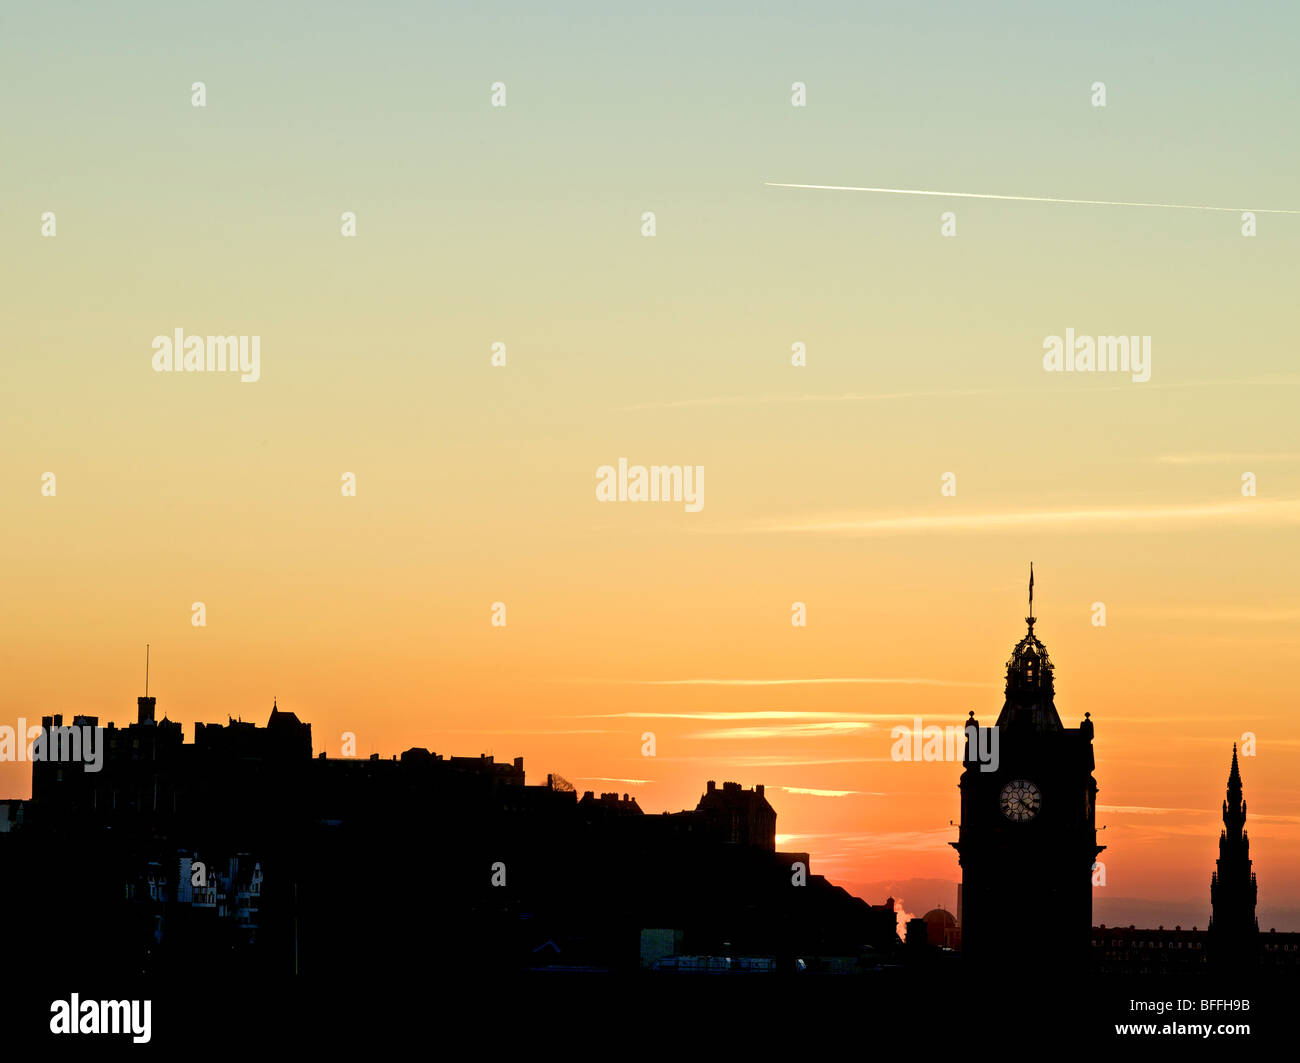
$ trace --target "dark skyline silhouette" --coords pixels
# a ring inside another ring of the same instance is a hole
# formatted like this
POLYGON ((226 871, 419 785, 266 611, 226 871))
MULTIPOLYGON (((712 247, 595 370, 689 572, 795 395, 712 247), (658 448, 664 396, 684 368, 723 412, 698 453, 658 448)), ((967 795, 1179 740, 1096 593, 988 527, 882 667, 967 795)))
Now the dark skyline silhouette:
MULTIPOLYGON (((865 901, 816 873, 811 854, 777 849, 777 813, 764 786, 707 780, 695 808, 651 814, 627 793, 581 792, 553 773, 530 785, 522 759, 445 755, 417 747, 383 759, 314 757, 310 723, 274 703, 264 726, 231 717, 225 725, 197 723, 191 743, 148 695, 138 698, 134 723, 102 726, 99 771, 65 759, 33 762, 31 800, 9 802, 0 841, 0 910, 32 914, 10 926, 20 985, 6 996, 30 1038, 45 1037, 51 1014, 69 1000, 151 1002, 152 1041, 173 1046, 293 1026, 295 1043, 314 1044, 344 1018, 381 1035, 388 1014, 427 1015, 469 1037, 505 1024, 537 1033, 552 1026, 617 1043, 631 1015, 712 1031, 733 1049, 764 1036, 778 1015, 797 1026, 832 1027, 865 1010, 875 1023, 908 1021, 921 1001, 984 999, 991 987, 1013 985, 1020 1006, 1003 1039, 1050 1033, 1059 1014, 1080 1031, 1117 1038, 1120 1024, 1150 1019, 1135 1000, 1249 1000, 1254 1024, 1285 1013, 1287 988, 1300 973, 1300 934, 1257 931, 1243 782, 1234 748, 1212 889, 1213 921, 1206 929, 1091 926, 1090 862, 1097 856, 1091 719, 1065 729, 1053 702, 1054 665, 1034 631, 1033 613, 1008 662, 1005 703, 995 725, 1001 761, 991 772, 978 759, 991 734, 968 746, 961 766, 958 903, 903 922, 892 896, 865 901)), ((94 716, 42 717, 47 749, 61 728, 98 728, 94 716)), ((1172 1019, 1242 1018, 1188 1012, 1172 1019)))
MULTIPOLYGON (((384 760, 313 756, 311 725, 274 703, 265 727, 231 717, 226 725, 197 723, 187 744, 180 724, 157 716, 157 698, 141 696, 133 724, 103 726, 101 770, 51 758, 32 763, 32 799, 7 802, 9 831, 0 835, 0 887, 11 904, 112 912, 97 948, 78 947, 76 930, 35 929, 26 954, 56 970, 71 954, 88 974, 175 977, 200 961, 211 974, 337 977, 361 964, 381 970, 414 954, 459 970, 490 974, 522 971, 833 973, 887 974, 910 968, 963 970, 1031 964, 1035 969, 1111 973, 1169 970, 1297 968, 1300 934, 1258 934, 1242 781, 1234 748, 1207 930, 1093 926, 1091 870, 1098 853, 1091 713, 1075 728, 1064 728, 1054 704, 1054 665, 1033 629, 1032 599, 1027 631, 1008 660, 1005 703, 995 725, 1001 758, 989 772, 969 741, 961 775, 960 886, 956 913, 936 909, 904 926, 891 896, 869 903, 816 874, 810 853, 776 850, 776 812, 763 787, 707 781, 695 809, 647 815, 629 794, 578 792, 556 775, 529 786, 522 758, 458 757, 414 747, 384 760), (389 930, 365 935, 345 931, 382 914, 389 930)), ((100 726, 95 716, 43 717, 43 733, 100 726)))

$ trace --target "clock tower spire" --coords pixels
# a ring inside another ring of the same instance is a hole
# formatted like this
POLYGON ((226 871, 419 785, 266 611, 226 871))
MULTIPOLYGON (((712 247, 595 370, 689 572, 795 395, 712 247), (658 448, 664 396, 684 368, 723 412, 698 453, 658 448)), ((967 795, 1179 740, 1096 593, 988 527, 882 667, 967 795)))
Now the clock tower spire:
POLYGON ((1043 643, 1034 632, 1033 596, 1034 578, 1031 564, 1027 632, 1014 648, 1007 664, 1004 705, 990 734, 981 737, 973 711, 967 725, 966 753, 960 783, 961 819, 957 849, 963 876, 962 944, 964 959, 973 966, 1080 970, 1087 964, 1091 950, 1092 874, 1101 847, 1096 844, 1093 726, 1088 713, 1076 728, 1064 727, 1055 705, 1054 666, 1043 643))

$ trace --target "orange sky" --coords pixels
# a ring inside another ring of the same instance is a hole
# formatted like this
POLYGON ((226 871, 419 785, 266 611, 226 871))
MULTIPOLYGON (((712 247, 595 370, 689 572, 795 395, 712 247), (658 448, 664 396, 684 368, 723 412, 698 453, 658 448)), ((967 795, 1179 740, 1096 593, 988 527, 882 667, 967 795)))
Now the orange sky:
MULTIPOLYGON (((24 579, 50 583, 23 632, 28 650, 20 660, 6 637, 5 673, 26 687, 8 710, 87 712, 127 723, 143 685, 143 653, 121 632, 100 643, 90 633, 114 619, 153 639, 151 687, 160 711, 186 726, 235 714, 263 723, 272 696, 312 724, 316 750, 339 756, 344 731, 356 733, 358 755, 393 755, 415 744, 458 755, 524 756, 530 783, 557 771, 582 790, 631 792, 648 813, 694 806, 707 778, 766 784, 783 848, 811 851, 815 870, 882 901, 884 886, 921 910, 953 899, 928 883, 915 903, 905 896, 911 879, 956 881, 957 763, 893 763, 891 727, 958 723, 971 708, 988 725, 1000 709, 1003 662, 1023 628, 1023 573, 958 585, 960 562, 937 560, 908 575, 896 541, 828 540, 803 569, 801 599, 790 580, 744 578, 764 570, 744 539, 708 572, 693 570, 687 555, 701 539, 688 535, 661 579, 637 566, 613 563, 586 587, 558 572, 515 573, 513 594, 496 585, 476 602, 465 590, 440 586, 422 602, 412 586, 347 590, 347 610, 326 607, 334 589, 312 587, 293 563, 232 595, 238 564, 208 598, 208 627, 192 628, 184 601, 179 623, 150 600, 132 600, 130 583, 159 578, 148 565, 121 565, 108 600, 85 601, 73 577, 28 565, 24 579), (878 557, 873 578, 835 575, 840 565, 869 550, 878 557), (507 601, 507 627, 490 626, 490 602, 507 601), (807 629, 788 621, 794 599, 808 602, 807 629), (644 732, 655 732, 656 757, 641 756, 644 732), (278 588, 294 587, 292 621, 278 588)), ((1108 626, 1092 627, 1089 595, 1050 559, 1038 562, 1038 628, 1057 666, 1057 706, 1067 726, 1093 713, 1108 894, 1194 904, 1206 900, 1231 743, 1249 729, 1258 736, 1258 757, 1242 760, 1262 910, 1287 909, 1296 893, 1300 824, 1293 773, 1297 738, 1284 695, 1289 646, 1267 635, 1267 607, 1244 604, 1211 627, 1189 606, 1152 609, 1135 591, 1107 593, 1108 626), (1260 692, 1247 707, 1238 693, 1247 682, 1260 692)), ((2 764, 0 791, 22 797, 30 790, 27 765, 2 764)), ((374 580, 386 560, 371 552, 374 580)), ((595 551, 582 567, 601 568, 595 551)), ((189 582, 174 575, 173 595, 189 582)))
MULTIPOLYGON (((149 642, 159 711, 183 723, 266 718, 273 698, 311 724, 316 748, 336 756, 352 731, 360 752, 524 755, 531 782, 557 771, 582 789, 632 792, 647 811, 693 807, 709 778, 767 785, 785 846, 812 851, 813 869, 878 899, 895 887, 916 910, 953 901, 958 764, 890 762, 892 725, 996 718, 1006 657, 1024 631, 1026 566, 1036 562, 1038 629, 1056 664, 1058 711, 1069 726, 1092 712, 1107 876, 1095 910, 1207 912, 1231 743, 1253 731, 1259 754, 1242 762, 1263 925, 1300 930, 1300 726, 1294 704, 1300 625, 1300 479, 1294 313, 1297 219, 1263 212, 1251 238, 1236 213, 819 192, 766 187, 766 181, 1292 209, 1300 149, 1289 35, 1211 16, 1170 25, 1163 11, 1036 12, 996 27, 982 10, 954 3, 927 16, 832 4, 815 20, 791 6, 738 22, 703 12, 502 19, 467 7, 359 26, 348 9, 250 13, 259 37, 235 42, 226 10, 169 9, 128 26, 110 8, 52 21, 40 5, 7 18, 0 59, 19 106, 0 116, 0 137, 16 159, 0 201, 6 356, 0 360, 0 724, 55 711, 131 720, 149 642), (174 331, 260 337, 261 379, 153 371, 152 338, 174 331), (620 460, 705 467, 705 506, 597 502, 596 469, 620 460), (1044 339, 1067 331, 1151 337, 1151 378, 1043 371, 1044 339), (191 106, 191 82, 207 77, 207 107, 191 106), (509 106, 490 107, 494 80, 510 85, 509 106), (793 80, 808 84, 807 108, 790 106, 793 80), (1090 103, 1098 78, 1111 85, 1107 108, 1090 103), (807 628, 791 626, 791 603, 807 603, 807 628), (640 756, 643 731, 656 732, 657 757, 640 756), (799 682, 708 686, 693 679, 799 682)), ((0 762, 0 794, 27 795, 29 767, 0 762)))

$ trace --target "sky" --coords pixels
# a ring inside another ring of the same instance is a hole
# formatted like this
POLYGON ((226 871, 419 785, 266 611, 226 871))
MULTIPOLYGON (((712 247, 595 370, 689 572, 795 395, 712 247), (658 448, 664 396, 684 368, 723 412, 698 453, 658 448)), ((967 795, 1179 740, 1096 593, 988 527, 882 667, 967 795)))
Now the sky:
MULTIPOLYGON (((0 294, 6 336, 0 370, 1 725, 54 712, 131 721, 148 643, 158 712, 183 723, 266 719, 273 699, 311 724, 317 752, 391 756, 415 745, 454 755, 524 756, 530 783, 559 772, 579 789, 633 794, 648 813, 694 807, 708 779, 766 785, 782 848, 811 852, 812 869, 878 903, 889 890, 914 912, 955 902, 959 764, 892 761, 892 727, 996 719, 1007 656, 1024 631, 1027 566, 1035 562, 1037 629, 1056 663, 1057 708, 1068 727, 1092 713, 1106 879, 1094 902, 1116 922, 1204 921, 1232 743, 1254 734, 1256 756, 1241 759, 1263 928, 1300 930, 1300 733, 1294 695, 1300 603, 1295 270, 1300 234, 1300 211, 1295 6, 1101 3, 1062 11, 1031 4, 664 4, 643 15, 594 4, 175 5, 44 4, 0 11, 0 294), (597 468, 619 462, 704 467, 704 505, 597 501, 597 468), (261 377, 154 371, 155 335, 257 335, 261 377), (1151 375, 1045 372, 1044 340, 1076 334, 1150 336, 1151 375), (809 184, 1230 207, 1203 211, 773 188, 809 184)), ((0 762, 0 796, 28 796, 30 766, 0 762)))

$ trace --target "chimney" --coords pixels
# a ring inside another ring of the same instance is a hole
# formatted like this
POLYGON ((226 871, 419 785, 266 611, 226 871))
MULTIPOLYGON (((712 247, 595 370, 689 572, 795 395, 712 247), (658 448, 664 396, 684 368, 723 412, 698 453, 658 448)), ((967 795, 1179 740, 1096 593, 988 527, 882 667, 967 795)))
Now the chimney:
POLYGON ((761 797, 764 796, 764 789, 765 789, 763 784, 758 784, 755 789, 757 795, 761 797))
POLYGON ((716 788, 716 784, 714 780, 709 780, 707 783, 707 792, 710 793, 714 792, 716 788))

